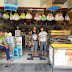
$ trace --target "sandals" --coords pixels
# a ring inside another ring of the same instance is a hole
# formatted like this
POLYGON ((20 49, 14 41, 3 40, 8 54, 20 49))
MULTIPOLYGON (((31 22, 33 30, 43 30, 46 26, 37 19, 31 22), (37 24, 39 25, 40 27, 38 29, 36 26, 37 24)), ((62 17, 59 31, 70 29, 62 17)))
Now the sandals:
POLYGON ((38 56, 40 54, 34 54, 38 56))
POLYGON ((45 55, 40 55, 43 56, 45 55))
POLYGON ((34 54, 31 55, 34 56, 34 54))
POLYGON ((45 57, 48 57, 46 54, 45 57))

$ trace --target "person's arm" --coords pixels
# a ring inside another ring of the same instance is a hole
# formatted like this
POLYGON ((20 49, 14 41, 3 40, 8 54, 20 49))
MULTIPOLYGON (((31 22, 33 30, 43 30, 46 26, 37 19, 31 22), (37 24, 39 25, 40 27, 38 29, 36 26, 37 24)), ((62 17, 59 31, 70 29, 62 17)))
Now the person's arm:
POLYGON ((0 46, 6 46, 4 45, 0 43, 0 46))
POLYGON ((8 46, 5 40, 4 39, 4 43, 8 48, 8 46))
POLYGON ((37 38, 39 41, 38 31, 37 33, 37 38))
POLYGON ((47 34, 46 36, 46 46, 47 44, 47 34))
POLYGON ((4 41, 5 46, 8 50, 8 47, 11 51, 12 50, 10 46, 9 47, 4 39, 4 41))
POLYGON ((40 32, 38 35, 39 45, 40 47, 40 32))
POLYGON ((33 35, 32 37, 32 46, 33 44, 33 35))
POLYGON ((37 34, 37 38, 39 41, 39 36, 37 34))
POLYGON ((39 47, 40 45, 40 35, 38 39, 39 41, 39 47))
POLYGON ((47 44, 47 31, 46 33, 46 46, 47 44))
POLYGON ((0 43, 0 46, 4 46, 7 50, 8 48, 9 47, 5 45, 0 43))

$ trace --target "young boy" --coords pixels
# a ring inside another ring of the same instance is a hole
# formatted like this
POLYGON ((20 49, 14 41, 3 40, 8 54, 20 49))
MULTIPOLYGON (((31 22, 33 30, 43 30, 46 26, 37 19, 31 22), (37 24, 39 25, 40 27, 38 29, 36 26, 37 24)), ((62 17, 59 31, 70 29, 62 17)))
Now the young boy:
POLYGON ((46 49, 47 41, 47 32, 44 31, 44 27, 42 26, 41 28, 41 32, 39 34, 39 43, 40 49, 42 52, 42 57, 43 55, 43 49, 44 47, 45 56, 47 56, 47 47, 46 49))
POLYGON ((33 50, 34 51, 35 49, 35 55, 40 55, 38 54, 37 54, 38 42, 38 37, 36 29, 36 26, 33 27, 32 36, 32 42, 33 46, 31 48, 32 52, 32 56, 34 56, 33 50))

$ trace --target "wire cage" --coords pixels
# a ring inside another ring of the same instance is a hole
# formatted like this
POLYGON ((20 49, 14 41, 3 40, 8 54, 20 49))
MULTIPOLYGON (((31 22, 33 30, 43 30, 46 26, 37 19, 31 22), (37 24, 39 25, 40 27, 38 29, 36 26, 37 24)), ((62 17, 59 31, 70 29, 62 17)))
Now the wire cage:
POLYGON ((28 47, 32 47, 32 35, 26 35, 26 46, 28 47))

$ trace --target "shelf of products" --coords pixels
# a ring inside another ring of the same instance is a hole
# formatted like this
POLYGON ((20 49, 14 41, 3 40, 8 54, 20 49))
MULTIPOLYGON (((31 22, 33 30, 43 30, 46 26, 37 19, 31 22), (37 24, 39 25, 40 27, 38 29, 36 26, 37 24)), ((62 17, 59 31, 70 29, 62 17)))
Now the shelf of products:
POLYGON ((49 30, 50 37, 50 41, 51 45, 53 42, 54 44, 57 43, 55 44, 60 43, 68 43, 68 37, 70 34, 70 30, 51 30, 50 32, 49 30))
POLYGON ((22 37, 15 37, 15 44, 16 48, 18 48, 20 52, 20 55, 22 55, 22 37))
POLYGON ((49 57, 50 63, 52 67, 52 72, 53 72, 53 69, 71 69, 72 67, 72 44, 68 44, 68 37, 70 34, 70 30, 57 30, 59 31, 55 30, 51 30, 53 31, 49 31, 50 37, 50 42, 51 44, 49 46, 49 57))
MULTIPOLYGON (((13 50, 15 48, 19 48, 20 52, 20 55, 22 55, 22 37, 18 37, 10 36, 5 36, 5 40, 9 47, 10 46, 13 50)), ((10 51, 10 56, 12 56, 12 51, 10 51)))
MULTIPOLYGON (((8 36, 6 36, 4 37, 6 42, 8 45, 9 46, 13 49, 15 48, 15 37, 11 36, 12 37, 8 36)), ((10 51, 10 56, 12 56, 12 51, 10 51)))
POLYGON ((49 56, 51 65, 55 68, 72 68, 72 44, 51 44, 49 47, 49 56))

